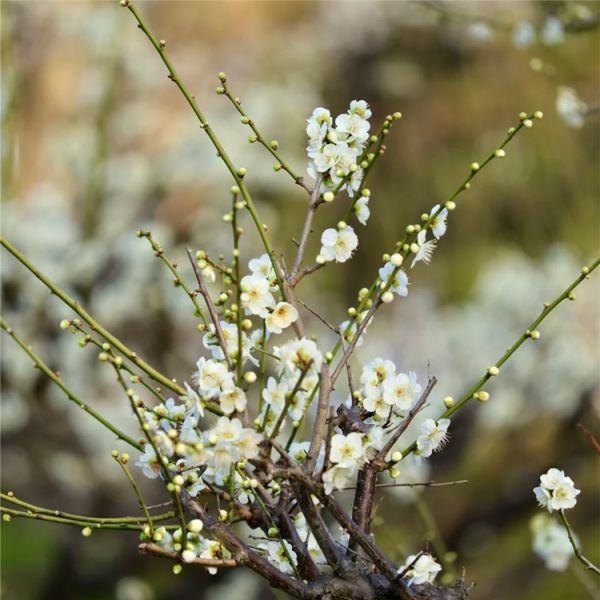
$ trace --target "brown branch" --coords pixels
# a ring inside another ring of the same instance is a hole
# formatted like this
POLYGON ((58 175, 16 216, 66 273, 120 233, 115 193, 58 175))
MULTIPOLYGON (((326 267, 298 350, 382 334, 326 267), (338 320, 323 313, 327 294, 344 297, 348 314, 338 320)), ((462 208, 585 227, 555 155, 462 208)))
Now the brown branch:
POLYGON ((290 273, 290 285, 298 273, 303 259, 308 238, 310 234, 315 213, 319 205, 323 202, 320 197, 320 188, 322 179, 322 175, 319 174, 312 189, 310 202, 301 235, 296 256, 293 267, 290 273))
POLYGON ((600 454, 600 444, 596 438, 593 433, 580 423, 578 423, 577 426, 589 439, 597 453, 600 454))
MULTIPOLYGON (((390 483, 378 484, 374 487, 377 489, 389 488, 404 487, 443 487, 464 484, 468 483, 468 480, 454 480, 456 481, 442 482, 437 482, 433 481, 408 483, 407 482, 399 483, 390 483)), ((351 491, 357 489, 356 486, 343 487, 340 491, 351 491)))
POLYGON ((289 283, 292 288, 295 288, 302 279, 306 276, 315 272, 325 266, 326 263, 314 263, 309 265, 301 270, 295 277, 291 278, 289 283))
POLYGON ((310 474, 314 469, 322 443, 326 433, 328 405, 331 388, 329 378, 329 372, 327 363, 323 362, 320 373, 319 391, 317 411, 315 427, 308 453, 308 457, 305 466, 306 471, 310 474))
MULTIPOLYGON (((156 544, 150 543, 141 543, 138 547, 138 553, 145 555, 150 555, 167 558, 178 561, 181 561, 181 555, 176 552, 170 551, 156 544)), ((224 568, 231 568, 241 565, 235 559, 220 559, 196 558, 191 562, 185 564, 190 564, 199 565, 207 567, 224 568)))
POLYGON ((220 323, 219 316, 213 303, 204 280, 191 249, 187 246, 186 251, 193 268, 195 276, 199 285, 201 294, 207 306, 220 346, 222 350, 229 370, 233 371, 233 364, 230 357, 220 323))

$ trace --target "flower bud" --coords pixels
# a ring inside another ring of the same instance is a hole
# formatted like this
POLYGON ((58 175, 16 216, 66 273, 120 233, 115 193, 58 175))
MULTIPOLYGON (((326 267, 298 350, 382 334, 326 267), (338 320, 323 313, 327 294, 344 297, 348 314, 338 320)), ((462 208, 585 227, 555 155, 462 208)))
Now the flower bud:
POLYGON ((247 383, 251 384, 257 381, 257 377, 256 373, 249 371, 244 374, 244 379, 247 383))
POLYGON ((199 519, 194 519, 189 522, 188 522, 187 526, 188 530, 192 533, 196 533, 196 534, 201 532, 203 528, 203 522, 199 519))
POLYGON ((505 153, 504 149, 499 148, 501 149, 497 149, 494 154, 497 158, 504 158, 506 155, 506 151, 505 153))
POLYGON ((392 302, 394 298, 394 296, 392 292, 388 291, 384 293, 383 293, 381 298, 384 303, 388 304, 392 302))
POLYGON ((329 191, 328 191, 323 194, 323 200, 328 203, 333 201, 335 196, 334 196, 333 192, 329 191))
POLYGON ((455 210, 456 206, 456 203, 453 201, 448 201, 445 203, 445 207, 448 211, 452 211, 455 210))
POLYGON ((181 555, 182 560, 186 563, 190 563, 194 561, 196 559, 196 555, 194 551, 190 550, 184 550, 181 555))
POLYGON ((487 369, 487 373, 491 376, 497 376, 499 373, 499 369, 497 366, 493 365, 487 369))
POLYGON ((402 460, 403 457, 402 452, 398 451, 394 451, 391 457, 392 461, 396 463, 402 460))
POLYGON ((400 267, 403 263, 403 259, 404 260, 402 255, 398 253, 394 253, 390 258, 390 262, 396 267, 400 267))
POLYGON ((84 537, 88 537, 91 536, 92 532, 93 532, 91 527, 86 527, 82 529, 81 533, 84 537))
POLYGON ((480 168, 480 167, 479 163, 475 162, 473 162, 470 167, 471 169, 471 171, 475 172, 479 170, 480 168))

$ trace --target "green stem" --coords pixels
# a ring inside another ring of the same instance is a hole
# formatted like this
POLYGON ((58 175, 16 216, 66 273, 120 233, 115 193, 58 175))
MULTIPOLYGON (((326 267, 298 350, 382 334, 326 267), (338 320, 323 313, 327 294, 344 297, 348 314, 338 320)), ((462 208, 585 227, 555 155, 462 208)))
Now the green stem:
POLYGON ((244 124, 248 125, 256 136, 256 141, 262 145, 276 160, 279 167, 284 171, 288 173, 295 183, 310 193, 310 190, 304 182, 303 177, 297 175, 281 156, 277 151, 277 144, 268 143, 265 138, 258 129, 254 121, 249 118, 243 107, 239 98, 232 96, 225 79, 221 79, 224 95, 230 100, 232 104, 245 121, 244 124))
POLYGON ((149 231, 138 230, 137 235, 139 237, 143 237, 147 239, 155 253, 155 256, 161 260, 166 266, 174 277, 174 283, 177 287, 181 287, 186 293, 194 305, 194 312, 196 316, 200 318, 205 327, 207 325, 207 321, 201 306, 197 298, 197 294, 190 289, 180 276, 177 269, 177 265, 166 258, 162 248, 158 242, 152 237, 152 233, 149 231))
POLYGON ((273 248, 266 234, 265 228, 259 216, 251 196, 243 180, 243 176, 236 168, 220 142, 216 134, 204 116, 194 97, 183 83, 167 55, 164 49, 164 45, 151 33, 136 7, 130 0, 126 0, 125 4, 136 20, 139 26, 159 55, 169 73, 169 78, 175 83, 199 121, 201 127, 207 135, 239 188, 256 227, 264 247, 271 260, 282 295, 284 295, 284 288, 276 262, 273 248))
POLYGON ((65 385, 60 376, 53 372, 48 366, 8 325, 3 319, 0 319, 0 326, 19 346, 34 362, 34 367, 39 369, 42 372, 57 386, 61 389, 68 399, 113 433, 119 439, 125 442, 137 450, 141 450, 141 445, 110 422, 91 407, 81 400, 65 385))
MULTIPOLYGON (((532 337, 531 335, 550 313, 561 303, 568 298, 572 291, 590 275, 600 264, 600 258, 598 258, 588 267, 584 267, 581 274, 551 303, 545 303, 543 309, 538 316, 521 335, 493 365, 499 368, 508 361, 524 342, 532 337)), ((437 419, 448 418, 465 405, 483 386, 492 376, 487 370, 479 381, 472 386, 461 398, 455 405, 442 413, 437 419)), ((402 452, 403 458, 416 450, 416 442, 414 442, 402 452)), ((387 466, 392 466, 392 463, 387 466)))
POLYGON ((51 281, 29 262, 23 254, 4 238, 0 238, 0 243, 22 264, 49 289, 87 323, 92 330, 96 332, 139 368, 157 382, 179 395, 185 395, 186 391, 174 381, 169 379, 148 364, 122 342, 103 327, 83 308, 63 290, 51 281))
POLYGON ((583 564, 585 569, 590 571, 597 575, 600 575, 600 570, 597 566, 584 556, 578 544, 575 539, 572 529, 563 509, 562 508, 559 512, 561 519, 567 531, 568 537, 577 559, 583 564))
MULTIPOLYGON (((68 520, 72 520, 101 525, 110 524, 133 524, 142 523, 143 519, 142 515, 138 516, 112 517, 93 517, 69 513, 62 511, 45 508, 24 501, 11 494, 0 493, 0 499, 25 509, 29 513, 33 513, 58 517, 68 520)), ((175 512, 172 511, 151 517, 154 522, 159 522, 172 519, 176 516, 175 512)))
MULTIPOLYGON (((11 517, 22 518, 58 523, 58 524, 71 525, 84 528, 89 527, 96 529, 143 531, 144 526, 142 522, 139 525, 126 523, 118 523, 112 522, 96 523, 83 520, 69 519, 46 514, 33 513, 29 512, 24 512, 0 506, 0 513, 10 515, 11 517)), ((177 528, 174 526, 166 526, 167 530, 177 528)))
POLYGON ((151 531, 154 529, 153 522, 151 517, 146 504, 137 485, 125 463, 121 460, 119 456, 114 457, 115 461, 120 466, 122 470, 129 482, 134 491, 140 507, 144 513, 146 519, 151 531))

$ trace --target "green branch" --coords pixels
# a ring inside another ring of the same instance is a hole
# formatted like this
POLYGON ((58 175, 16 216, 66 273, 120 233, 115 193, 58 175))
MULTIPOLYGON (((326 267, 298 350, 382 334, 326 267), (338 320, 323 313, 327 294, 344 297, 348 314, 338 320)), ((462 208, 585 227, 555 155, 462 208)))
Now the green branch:
POLYGON ((32 348, 25 343, 3 319, 0 319, 0 326, 18 345, 33 361, 34 367, 38 369, 52 381, 57 386, 61 389, 68 399, 113 433, 119 439, 125 442, 139 451, 142 449, 141 445, 129 436, 120 430, 86 403, 79 399, 77 395, 68 388, 59 375, 51 370, 45 362, 34 352, 32 348))
MULTIPOLYGON (((537 328, 555 308, 565 300, 574 297, 572 293, 574 289, 586 279, 589 278, 590 274, 600 265, 600 258, 598 258, 588 267, 583 267, 579 276, 553 301, 549 303, 545 303, 543 309, 538 316, 521 335, 492 366, 486 372, 477 383, 476 383, 462 396, 460 400, 441 414, 437 419, 448 418, 465 405, 470 399, 474 398, 479 391, 489 379, 497 374, 501 366, 508 361, 527 339, 537 340, 540 335, 537 328)), ((402 452, 403 458, 416 450, 416 442, 414 442, 402 452)), ((393 466, 394 463, 389 463, 388 466, 393 466)))

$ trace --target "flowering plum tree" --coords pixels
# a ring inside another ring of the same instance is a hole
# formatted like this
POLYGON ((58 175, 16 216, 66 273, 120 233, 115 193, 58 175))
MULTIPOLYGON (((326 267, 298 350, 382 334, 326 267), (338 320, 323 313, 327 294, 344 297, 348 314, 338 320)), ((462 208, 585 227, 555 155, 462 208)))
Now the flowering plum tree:
MULTIPOLYGON (((135 468, 164 487, 170 510, 156 515, 146 503, 130 469, 131 455, 115 450, 112 455, 131 485, 143 513, 135 517, 101 518, 73 515, 29 504, 12 493, 2 494, 4 521, 24 517, 78 526, 87 537, 96 529, 135 530, 140 532, 139 552, 173 560, 175 574, 187 565, 216 570, 246 566, 292 597, 309 599, 466 598, 471 587, 461 579, 449 586, 435 585, 443 564, 423 547, 398 566, 386 557, 371 532, 374 498, 381 473, 398 478, 398 465, 410 454, 426 459, 447 444, 453 414, 472 399, 486 403, 490 394, 482 388, 524 343, 540 339, 539 325, 563 300, 575 298, 573 291, 600 263, 600 258, 591 264, 524 329, 510 348, 457 400, 446 395, 438 416, 416 424, 437 380, 419 381, 414 372, 402 373, 391 359, 376 357, 362 367, 355 385, 351 358, 383 306, 408 295, 410 270, 429 261, 444 235, 458 199, 484 167, 505 156, 509 142, 544 116, 540 111, 521 113, 502 141, 479 163, 472 163, 455 191, 405 229, 369 285, 360 289, 345 321, 335 327, 299 299, 296 286, 309 274, 351 259, 371 212, 371 193, 365 185, 378 159, 385 152, 385 140, 401 114, 386 115, 376 132, 371 127, 372 112, 366 100, 352 100, 346 112, 334 117, 328 109, 317 107, 307 121, 308 177, 297 175, 279 153, 279 142, 266 140, 229 88, 226 75, 220 72, 217 93, 228 98, 252 132, 249 141, 261 145, 275 158, 274 170, 286 172, 307 194, 308 207, 294 257, 288 262, 273 246, 246 182, 246 169, 235 165, 195 100, 178 75, 165 50, 165 42, 154 37, 133 2, 122 0, 164 63, 169 77, 182 93, 232 178, 231 207, 224 219, 231 227, 232 251, 230 261, 214 261, 205 250, 187 252, 195 274, 195 284, 186 283, 149 230, 136 233, 147 240, 192 303, 205 348, 187 382, 182 385, 154 368, 93 318, 84 308, 43 274, 6 238, 1 245, 78 315, 61 323, 61 328, 81 336, 81 345, 98 348, 100 361, 112 367, 140 430, 135 440, 80 399, 3 320, 2 327, 66 396, 136 452, 135 468), (320 252, 310 261, 306 258, 316 210, 335 201, 348 203, 342 220, 322 232, 320 252), (243 260, 240 253, 241 217, 249 212, 264 249, 263 255, 243 260), (303 308, 313 313, 337 338, 329 349, 303 324, 303 308), (348 508, 336 492, 354 490, 353 504, 348 508), (247 527, 263 532, 248 540, 247 527)), ((536 546, 552 568, 559 568, 573 551, 589 570, 599 572, 581 553, 563 512, 574 506, 579 492, 561 470, 550 469, 534 492, 541 505, 560 514, 566 530, 553 520, 539 520, 535 526, 536 546)))

